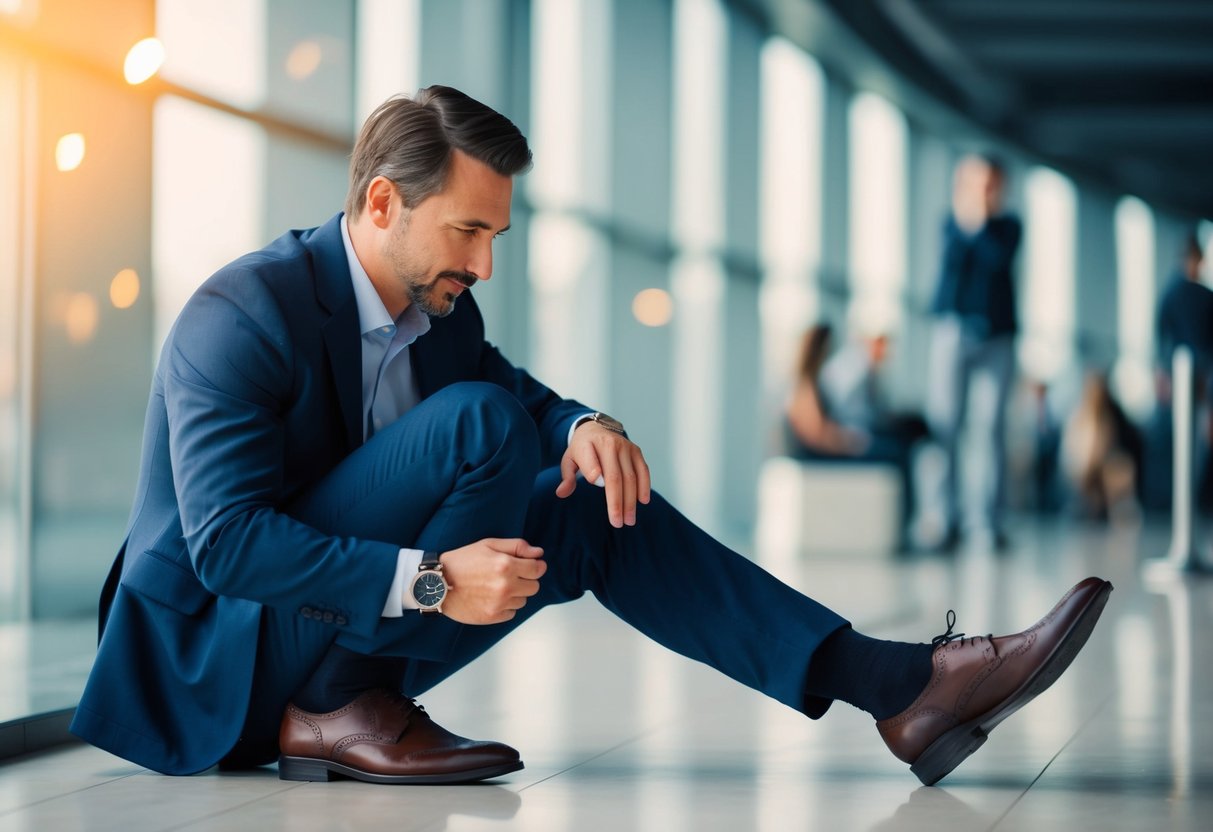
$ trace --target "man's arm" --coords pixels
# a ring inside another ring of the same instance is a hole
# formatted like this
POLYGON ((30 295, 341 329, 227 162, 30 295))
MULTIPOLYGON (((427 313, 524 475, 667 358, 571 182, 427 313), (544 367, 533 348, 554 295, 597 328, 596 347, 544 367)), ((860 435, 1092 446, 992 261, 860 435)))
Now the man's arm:
POLYGON ((328 607, 344 611, 348 629, 368 636, 374 630, 397 565, 398 545, 331 537, 283 513, 286 445, 283 415, 293 401, 294 355, 287 325, 272 294, 255 274, 234 270, 208 282, 187 305, 175 329, 162 369, 169 428, 169 447, 182 527, 196 574, 211 593, 243 598, 286 609, 323 600, 328 607))

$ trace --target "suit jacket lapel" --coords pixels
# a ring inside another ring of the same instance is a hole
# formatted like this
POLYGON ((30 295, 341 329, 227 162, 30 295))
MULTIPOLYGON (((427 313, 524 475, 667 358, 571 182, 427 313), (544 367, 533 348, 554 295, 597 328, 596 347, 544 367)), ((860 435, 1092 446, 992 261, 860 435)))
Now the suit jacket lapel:
POLYGON ((340 213, 308 236, 305 244, 312 253, 318 302, 332 315, 321 327, 346 431, 350 450, 359 447, 363 442, 361 375, 361 349, 359 317, 340 227, 340 213))

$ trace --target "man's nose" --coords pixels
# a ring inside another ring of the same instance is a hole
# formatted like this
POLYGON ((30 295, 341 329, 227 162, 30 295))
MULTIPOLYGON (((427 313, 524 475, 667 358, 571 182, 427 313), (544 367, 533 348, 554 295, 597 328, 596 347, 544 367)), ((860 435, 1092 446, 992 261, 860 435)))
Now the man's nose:
POLYGON ((492 244, 491 240, 477 246, 467 264, 466 271, 481 280, 489 280, 492 274, 493 262, 492 244))

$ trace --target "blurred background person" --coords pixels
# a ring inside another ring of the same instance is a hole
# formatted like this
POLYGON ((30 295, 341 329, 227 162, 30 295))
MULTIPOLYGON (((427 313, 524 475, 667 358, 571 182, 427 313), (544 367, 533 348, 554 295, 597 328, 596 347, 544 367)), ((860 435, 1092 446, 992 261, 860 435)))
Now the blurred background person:
POLYGON ((914 515, 915 501, 913 461, 916 445, 928 435, 925 419, 911 414, 893 414, 883 406, 877 375, 887 356, 888 337, 880 334, 849 342, 831 356, 833 333, 828 323, 811 326, 803 336, 795 384, 786 406, 785 416, 790 456, 800 459, 850 463, 882 463, 896 467, 901 481, 900 549, 912 548, 909 531, 914 515))
POLYGON ((986 461, 981 507, 984 525, 996 550, 1007 547, 1007 538, 1003 524, 1006 499, 1006 409, 1015 370, 1014 341, 1018 326, 1012 269, 1023 233, 1019 218, 1003 210, 1005 172, 1002 163, 990 156, 967 155, 955 166, 951 211, 944 224, 944 247, 939 280, 931 309, 936 318, 931 341, 928 413, 933 431, 941 443, 947 458, 943 489, 945 527, 938 548, 951 551, 959 543, 962 529, 960 441, 968 420, 971 382, 980 375, 988 376, 993 386, 992 400, 986 404, 989 417, 974 440, 986 461))
POLYGON ((1175 348, 1185 346, 1192 351, 1194 370, 1194 399, 1197 423, 1196 500, 1206 510, 1213 508, 1213 457, 1208 453, 1213 440, 1213 417, 1208 406, 1210 389, 1213 384, 1213 290, 1202 282, 1203 252, 1196 234, 1190 234, 1184 240, 1180 264, 1173 273, 1159 302, 1157 317, 1158 366, 1156 372, 1157 405, 1148 428, 1149 465, 1146 473, 1145 502, 1149 508, 1167 509, 1171 501, 1173 458, 1172 368, 1175 348))

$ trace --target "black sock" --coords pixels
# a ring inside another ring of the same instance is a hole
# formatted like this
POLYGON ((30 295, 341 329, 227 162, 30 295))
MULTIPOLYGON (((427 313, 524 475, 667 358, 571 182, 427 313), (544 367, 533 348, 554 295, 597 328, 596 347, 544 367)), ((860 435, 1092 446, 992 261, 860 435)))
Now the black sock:
POLYGON ((813 654, 808 671, 805 690, 807 696, 842 700, 869 713, 878 721, 902 712, 915 700, 929 682, 932 672, 932 645, 886 641, 870 638, 845 627, 830 635, 813 654))
POLYGON ((405 659, 397 657, 360 654, 334 644, 329 649, 309 679, 295 693, 291 701, 298 707, 312 713, 326 713, 339 709, 372 688, 384 688, 398 692, 403 679, 405 659))

